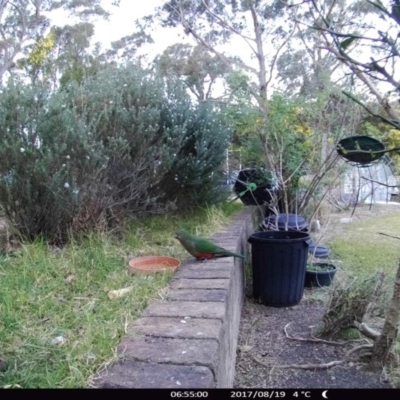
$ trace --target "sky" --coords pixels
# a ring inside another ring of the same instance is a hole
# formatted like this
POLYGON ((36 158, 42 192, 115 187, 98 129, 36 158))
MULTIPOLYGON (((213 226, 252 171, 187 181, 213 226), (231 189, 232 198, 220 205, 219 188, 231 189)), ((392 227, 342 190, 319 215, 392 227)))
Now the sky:
MULTIPOLYGON (((105 48, 110 47, 110 43, 119 39, 124 36, 132 34, 135 30, 135 20, 143 17, 152 13, 156 7, 161 5, 164 1, 160 0, 121 0, 119 7, 109 7, 107 8, 112 14, 108 21, 102 20, 96 23, 95 41, 101 42, 105 48)), ((184 36, 181 29, 165 29, 158 27, 152 34, 155 43, 152 47, 152 51, 156 53, 160 53, 167 47, 178 42, 189 41, 184 36)))

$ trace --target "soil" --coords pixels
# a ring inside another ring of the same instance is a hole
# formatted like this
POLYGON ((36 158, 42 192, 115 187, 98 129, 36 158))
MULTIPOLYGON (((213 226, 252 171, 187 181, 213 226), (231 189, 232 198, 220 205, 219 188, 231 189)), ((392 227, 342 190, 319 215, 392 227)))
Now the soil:
MULTIPOLYGON (((353 352, 345 363, 322 369, 315 368, 301 369, 300 366, 324 364, 343 360, 346 352, 355 347, 366 343, 365 339, 349 342, 343 345, 336 345, 292 339, 286 336, 304 339, 312 339, 322 322, 324 306, 329 288, 305 288, 301 302, 297 306, 280 308, 267 307, 252 300, 251 282, 248 282, 244 307, 242 312, 236 363, 235 388, 290 388, 294 389, 331 388, 392 388, 384 373, 368 371, 366 360, 361 357, 364 350, 353 352), (298 367, 282 368, 289 365, 298 367)), ((352 210, 347 212, 331 212, 323 225, 329 227, 322 234, 322 238, 319 244, 328 245, 332 239, 346 229, 347 224, 343 222, 343 218, 349 218, 352 210)), ((371 210, 366 206, 358 206, 353 217, 353 221, 360 221, 386 214, 400 211, 399 205, 373 205, 371 210)), ((312 234, 314 241, 319 236, 312 234)))

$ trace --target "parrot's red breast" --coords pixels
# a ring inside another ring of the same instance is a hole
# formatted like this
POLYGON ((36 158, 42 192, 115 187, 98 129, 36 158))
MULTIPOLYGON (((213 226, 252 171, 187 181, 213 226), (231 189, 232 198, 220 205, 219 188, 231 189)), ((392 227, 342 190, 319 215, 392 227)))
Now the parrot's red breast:
POLYGON ((210 259, 214 257, 215 257, 215 255, 210 253, 201 253, 197 252, 196 257, 198 259, 210 259))

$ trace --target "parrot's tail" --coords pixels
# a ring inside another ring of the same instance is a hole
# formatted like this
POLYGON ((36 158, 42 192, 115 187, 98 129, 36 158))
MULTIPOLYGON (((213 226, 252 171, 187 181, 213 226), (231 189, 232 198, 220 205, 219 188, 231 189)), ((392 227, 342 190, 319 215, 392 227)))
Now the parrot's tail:
POLYGON ((226 251, 219 253, 215 254, 216 257, 229 257, 231 256, 244 259, 246 258, 243 255, 236 253, 228 251, 226 251))

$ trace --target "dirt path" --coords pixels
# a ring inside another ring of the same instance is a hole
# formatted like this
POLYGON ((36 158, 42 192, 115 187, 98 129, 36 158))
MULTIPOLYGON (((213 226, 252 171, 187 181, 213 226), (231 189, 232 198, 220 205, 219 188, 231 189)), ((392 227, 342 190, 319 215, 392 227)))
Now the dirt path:
MULTIPOLYGON (((321 324, 326 296, 326 289, 305 289, 303 299, 297 306, 285 308, 273 308, 254 303, 251 298, 251 288, 247 287, 247 295, 242 313, 236 367, 235 387, 242 388, 390 388, 391 386, 383 374, 369 372, 364 365, 355 357, 349 358, 349 362, 326 369, 318 369, 309 370, 290 368, 280 368, 279 366, 291 364, 303 365, 308 364, 321 364, 343 359, 346 352, 357 344, 353 343, 343 346, 338 346, 293 340, 287 338, 284 331, 285 326, 290 323, 287 329, 289 335, 304 338, 310 338, 311 332, 321 324)), ((344 213, 334 212, 328 216, 329 227, 322 236, 320 244, 328 244, 335 237, 346 229, 346 224, 340 222, 340 218, 350 218, 351 211, 344 213)), ((371 210, 366 206, 358 207, 352 221, 360 221, 386 214, 400 211, 400 207, 395 205, 374 205, 371 210)))

